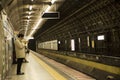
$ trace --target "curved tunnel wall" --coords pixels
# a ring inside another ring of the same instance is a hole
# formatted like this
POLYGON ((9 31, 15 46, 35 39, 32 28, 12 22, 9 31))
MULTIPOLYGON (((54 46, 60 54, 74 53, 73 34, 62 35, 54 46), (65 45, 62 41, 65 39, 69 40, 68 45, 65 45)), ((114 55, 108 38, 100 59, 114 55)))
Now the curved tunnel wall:
POLYGON ((41 43, 42 42, 54 40, 57 40, 61 42, 58 47, 58 50, 63 51, 71 51, 71 44, 70 46, 71 39, 74 39, 75 41, 75 52, 85 53, 92 54, 104 55, 113 56, 120 56, 120 36, 120 27, 119 20, 120 22, 119 2, 118 2, 115 0, 104 0, 96 1, 92 0, 95 2, 88 3, 90 4, 86 6, 86 5, 81 8, 74 13, 71 13, 72 15, 64 19, 57 24, 48 29, 49 30, 42 32, 44 33, 39 34, 39 37, 37 38, 37 42, 41 43), (100 36, 104 36, 104 39, 102 40, 98 40, 99 35, 100 36))
POLYGON ((41 33, 37 39, 37 46, 36 50, 40 53, 45 55, 46 56, 61 62, 69 66, 81 71, 94 77, 98 80, 106 80, 109 78, 107 77, 115 78, 112 80, 118 80, 120 79, 119 75, 120 75, 119 71, 120 69, 118 68, 120 64, 119 65, 120 61, 120 36, 120 23, 119 25, 120 17, 119 13, 120 14, 119 10, 120 8, 119 1, 117 0, 92 0, 91 2, 86 5, 85 5, 76 11, 75 11, 69 16, 50 28, 42 33, 41 33), (100 66, 102 69, 102 70, 100 69, 92 66, 88 65, 87 66, 82 64, 82 65, 75 62, 70 59, 66 58, 68 56, 72 56, 76 58, 87 60, 94 62, 97 62, 93 65, 96 65, 96 63, 101 63, 102 65, 100 66), (57 40, 58 42, 58 50, 44 49, 44 47, 38 47, 38 45, 45 42, 51 41, 53 40, 57 40), (112 70, 114 71, 113 67, 117 67, 118 73, 112 73, 110 71, 111 71, 109 67, 109 70, 108 71, 104 70, 103 69, 104 69, 108 68, 103 67, 104 64, 109 66, 110 67, 112 66, 112 70), (75 43, 75 49, 73 52, 71 49, 71 40, 74 39, 75 43), (65 57, 60 58, 60 54, 65 55, 65 57), (50 51, 52 51, 56 51, 54 52, 58 54, 52 54, 55 53, 50 51), (98 37, 102 37, 102 39, 100 38, 98 37), (60 45, 59 43, 60 41, 60 45))

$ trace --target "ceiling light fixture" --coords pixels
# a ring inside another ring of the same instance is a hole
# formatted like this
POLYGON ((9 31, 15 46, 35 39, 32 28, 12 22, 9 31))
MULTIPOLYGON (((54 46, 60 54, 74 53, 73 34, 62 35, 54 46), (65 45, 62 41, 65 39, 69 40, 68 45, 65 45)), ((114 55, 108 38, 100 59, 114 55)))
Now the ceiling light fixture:
POLYGON ((52 0, 51 3, 54 4, 56 0, 52 0))
POLYGON ((36 25, 30 33, 29 36, 33 36, 32 35, 38 27, 40 23, 42 23, 43 20, 41 18, 36 25))
POLYGON ((24 32, 25 35, 25 37, 28 29, 28 24, 25 29, 25 34, 24 32))
POLYGON ((32 6, 31 7, 30 5, 29 10, 32 10, 32 6))
POLYGON ((44 11, 47 12, 50 10, 51 6, 47 6, 49 7, 44 11))
POLYGON ((39 21, 33 29, 37 29, 37 28, 39 25, 43 20, 41 18, 39 21))
POLYGON ((31 13, 32 12, 29 12, 29 16, 31 13))
MULTIPOLYGON (((41 20, 40 18, 37 24, 36 24, 34 28, 30 33, 28 36, 32 36, 33 34, 39 26, 39 24, 43 22, 43 21, 42 17, 41 20)), ((51 8, 51 6, 47 6, 49 7, 44 11, 46 12, 50 10, 51 8)), ((53 4, 58 0, 51 0, 51 3, 53 4)), ((31 10, 32 10, 32 9, 31 8, 31 10)))
MULTIPOLYGON (((51 6, 47 6, 49 7, 44 11, 46 12, 50 10, 51 8, 51 6)), ((51 3, 54 4, 56 0, 52 0, 51 3)))
POLYGON ((28 20, 30 17, 31 16, 28 16, 28 20))

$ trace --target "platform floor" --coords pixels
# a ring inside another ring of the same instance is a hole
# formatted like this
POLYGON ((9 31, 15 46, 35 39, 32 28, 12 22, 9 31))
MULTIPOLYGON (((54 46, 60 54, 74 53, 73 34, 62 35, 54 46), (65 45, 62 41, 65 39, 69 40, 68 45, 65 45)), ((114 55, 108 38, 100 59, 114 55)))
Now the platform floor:
POLYGON ((9 74, 9 76, 7 76, 6 80, 97 80, 91 77, 86 75, 67 66, 57 62, 42 55, 40 55, 36 53, 31 51, 31 52, 27 57, 27 61, 28 59, 29 63, 23 63, 22 70, 25 74, 23 75, 16 75, 16 64, 12 65, 12 68, 9 74))

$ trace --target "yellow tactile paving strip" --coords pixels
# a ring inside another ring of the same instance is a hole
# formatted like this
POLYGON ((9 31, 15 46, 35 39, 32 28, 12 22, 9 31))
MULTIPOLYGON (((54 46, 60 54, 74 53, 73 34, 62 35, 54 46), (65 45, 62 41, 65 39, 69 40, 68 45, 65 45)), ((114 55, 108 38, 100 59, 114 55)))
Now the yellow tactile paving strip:
MULTIPOLYGON (((88 76, 87 75, 82 73, 67 66, 57 62, 42 55, 39 55, 40 58, 43 59, 48 63, 57 68, 57 70, 59 70, 72 78, 72 80, 97 80, 93 78, 92 77, 88 76)), ((36 54, 38 55, 37 52, 36 54)))
POLYGON ((22 75, 16 75, 16 69, 17 65, 16 64, 12 65, 12 67, 10 71, 9 70, 9 74, 5 80, 57 80, 53 78, 55 77, 51 76, 50 72, 49 74, 48 72, 44 67, 40 65, 32 55, 32 53, 30 53, 27 58, 27 61, 28 59, 29 63, 23 63, 22 68, 22 70, 20 70, 26 74, 22 75))
MULTIPOLYGON (((34 52, 32 52, 27 56, 27 61, 28 59, 29 63, 24 63, 22 67, 22 72, 26 73, 23 75, 16 75, 16 64, 11 66, 13 67, 12 68, 9 75, 6 80, 96 80, 80 72, 66 66, 53 60, 46 57, 42 55, 39 55, 42 57, 38 58, 38 57, 34 55, 34 52), (45 63, 44 61, 45 59, 45 63)), ((37 52, 36 54, 38 54, 37 52)))
POLYGON ((38 63, 44 67, 56 80, 68 80, 66 78, 61 75, 49 66, 44 62, 34 55, 32 53, 32 55, 38 63))

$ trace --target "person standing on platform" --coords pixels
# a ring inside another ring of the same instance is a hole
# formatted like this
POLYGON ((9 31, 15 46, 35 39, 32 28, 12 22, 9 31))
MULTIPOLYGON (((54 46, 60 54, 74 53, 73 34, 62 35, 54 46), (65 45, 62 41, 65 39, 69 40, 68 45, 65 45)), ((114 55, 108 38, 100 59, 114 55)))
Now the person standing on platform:
POLYGON ((23 75, 25 73, 21 72, 21 68, 23 61, 23 60, 25 57, 25 47, 23 42, 22 41, 24 37, 24 36, 25 35, 21 34, 16 35, 19 37, 15 39, 15 48, 17 61, 17 75, 23 75))
POLYGON ((24 58, 23 62, 28 63, 29 62, 26 58, 27 58, 27 54, 29 54, 29 49, 27 47, 27 42, 24 42, 25 46, 25 59, 24 58))

